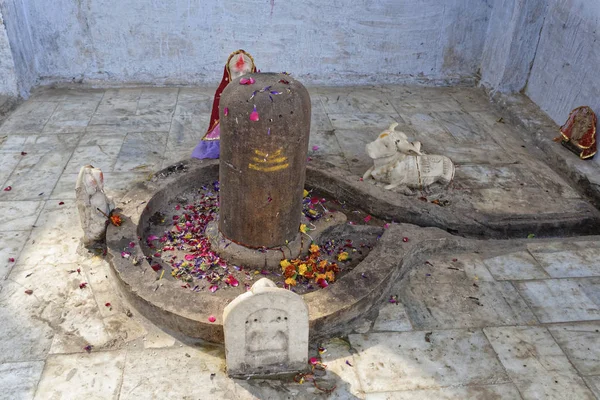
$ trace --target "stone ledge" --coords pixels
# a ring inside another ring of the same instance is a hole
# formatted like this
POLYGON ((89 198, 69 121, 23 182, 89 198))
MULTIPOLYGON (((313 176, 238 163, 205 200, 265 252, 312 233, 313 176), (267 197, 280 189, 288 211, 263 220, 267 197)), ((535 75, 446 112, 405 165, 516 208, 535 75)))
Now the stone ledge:
POLYGON ((596 208, 600 208, 600 164, 595 160, 582 160, 559 144, 552 140, 559 135, 559 126, 530 99, 524 95, 518 94, 508 94, 497 92, 491 95, 491 100, 501 106, 508 115, 511 122, 523 127, 531 133, 531 138, 525 138, 541 149, 549 167, 570 180, 591 200, 596 208))

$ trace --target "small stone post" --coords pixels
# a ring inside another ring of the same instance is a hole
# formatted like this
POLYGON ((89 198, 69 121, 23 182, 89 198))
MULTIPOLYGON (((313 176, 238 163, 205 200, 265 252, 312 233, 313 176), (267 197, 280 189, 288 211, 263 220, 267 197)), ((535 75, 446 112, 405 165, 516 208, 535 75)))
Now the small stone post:
POLYGON ((250 291, 237 297, 225 307, 223 315, 223 324, 225 343, 227 371, 229 376, 242 378, 255 377, 272 377, 296 373, 307 368, 309 330, 308 309, 302 297, 288 290, 279 288, 267 278, 262 278, 253 285, 250 291))
POLYGON ((222 235, 234 242, 251 248, 283 246, 297 237, 301 217, 302 199, 310 128, 311 104, 308 92, 302 84, 286 74, 261 73, 246 75, 232 82, 222 93, 220 105, 220 212, 219 229, 222 235))

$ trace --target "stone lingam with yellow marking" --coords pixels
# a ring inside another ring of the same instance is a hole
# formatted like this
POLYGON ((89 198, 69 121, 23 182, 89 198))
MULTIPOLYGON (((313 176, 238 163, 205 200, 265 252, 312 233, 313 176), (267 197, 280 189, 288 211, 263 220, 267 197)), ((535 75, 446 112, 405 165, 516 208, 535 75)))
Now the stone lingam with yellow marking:
MULTIPOLYGON (((258 73, 245 76, 232 82, 222 93, 220 107, 221 134, 220 177, 220 210, 219 221, 208 226, 206 233, 217 252, 230 262, 259 267, 277 267, 282 256, 293 258, 307 251, 310 239, 301 237, 299 226, 306 222, 302 214, 302 203, 310 129, 311 104, 308 92, 302 84, 287 74, 258 73)), ((318 221, 311 231, 312 240, 327 228, 346 221, 343 213, 333 213, 327 217, 318 221)))

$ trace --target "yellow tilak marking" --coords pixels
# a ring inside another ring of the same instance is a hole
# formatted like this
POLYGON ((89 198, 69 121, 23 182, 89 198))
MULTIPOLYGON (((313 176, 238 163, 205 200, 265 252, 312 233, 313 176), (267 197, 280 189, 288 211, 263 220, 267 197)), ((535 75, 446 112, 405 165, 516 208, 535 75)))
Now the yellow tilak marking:
POLYGON ((254 170, 265 172, 272 172, 277 171, 288 168, 290 164, 284 164, 272 166, 268 166, 270 167, 254 164, 248 164, 248 168, 254 170))
POLYGON ((271 158, 273 157, 263 158, 251 157, 252 161, 260 163, 280 163, 285 162, 287 161, 287 157, 283 156, 284 157, 271 158))
MULTIPOLYGON (((259 150, 254 150, 255 154, 261 157, 268 157, 269 155, 269 153, 265 153, 259 150)), ((275 157, 281 155, 282 149, 278 149, 277 151, 271 154, 271 156, 275 157)))

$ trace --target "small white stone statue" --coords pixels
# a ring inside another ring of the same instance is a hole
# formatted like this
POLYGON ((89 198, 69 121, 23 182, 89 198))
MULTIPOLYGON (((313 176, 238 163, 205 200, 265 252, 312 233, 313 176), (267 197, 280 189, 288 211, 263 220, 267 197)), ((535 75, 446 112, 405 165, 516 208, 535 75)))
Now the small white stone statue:
POLYGON ((104 187, 103 174, 101 170, 90 165, 86 165, 81 168, 76 185, 76 199, 81 223, 84 233, 83 244, 87 247, 91 247, 102 244, 105 240, 106 229, 107 225, 107 217, 114 207, 114 203, 108 198, 104 192, 104 187))
POLYGON ((267 278, 262 278, 253 285, 251 290, 237 297, 225 307, 223 315, 223 324, 225 344, 227 372, 231 377, 266 377, 299 372, 306 368, 308 359, 308 342, 309 332, 307 307, 301 296, 285 289, 279 288, 267 278))
POLYGON ((377 181, 387 184, 384 189, 391 189, 401 186, 405 194, 411 194, 410 189, 424 189, 436 182, 446 185, 452 181, 455 171, 452 161, 447 157, 439 155, 425 155, 421 150, 421 142, 410 142, 404 132, 394 131, 398 123, 392 123, 388 129, 382 132, 376 140, 366 145, 366 151, 369 157, 374 160, 374 165, 365 172, 362 179, 366 180, 371 177, 377 181))

